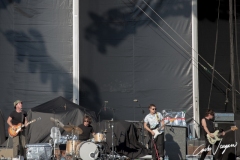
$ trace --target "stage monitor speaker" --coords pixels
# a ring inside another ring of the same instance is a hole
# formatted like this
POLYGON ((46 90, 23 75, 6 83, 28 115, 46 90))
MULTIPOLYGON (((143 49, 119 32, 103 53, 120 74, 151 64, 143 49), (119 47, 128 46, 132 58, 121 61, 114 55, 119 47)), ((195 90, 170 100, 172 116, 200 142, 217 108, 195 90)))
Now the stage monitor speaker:
POLYGON ((51 160, 52 153, 52 149, 53 149, 51 145, 48 143, 39 143, 35 144, 27 144, 26 147, 27 151, 26 156, 27 160, 51 160))
MULTIPOLYGON (((219 145, 223 145, 234 144, 235 146, 236 142, 236 133, 235 131, 231 131, 227 133, 226 134, 226 135, 220 138, 223 138, 219 145)), ((231 129, 231 126, 235 126, 237 124, 234 122, 214 122, 214 124, 215 128, 221 130, 221 129, 225 131, 231 129)), ((234 147, 229 147, 231 148, 227 148, 223 154, 223 158, 222 158, 223 160, 226 159, 235 159, 236 155, 236 148, 234 147)), ((216 155, 218 155, 219 149, 218 150, 216 153, 216 155)), ((216 148, 217 148, 216 144, 215 147, 216 148)), ((221 152, 220 154, 222 154, 221 152)))
POLYGON ((165 142, 165 154, 168 155, 169 159, 179 160, 181 159, 185 159, 186 157, 186 145, 187 129, 186 127, 178 126, 165 126, 164 138, 165 142))

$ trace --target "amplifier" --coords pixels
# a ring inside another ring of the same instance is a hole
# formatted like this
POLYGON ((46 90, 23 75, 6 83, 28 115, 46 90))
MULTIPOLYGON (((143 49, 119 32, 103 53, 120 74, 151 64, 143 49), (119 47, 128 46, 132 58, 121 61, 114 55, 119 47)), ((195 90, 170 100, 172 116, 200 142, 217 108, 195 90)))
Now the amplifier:
POLYGON ((52 146, 48 143, 40 143, 36 144, 28 144, 25 146, 27 150, 26 156, 27 160, 50 160, 52 155, 52 146))
POLYGON ((223 122, 233 122, 234 120, 234 113, 215 113, 215 117, 214 121, 223 122))
POLYGON ((11 158, 9 159, 13 158, 13 149, 11 148, 0 148, 0 157, 2 158, 6 158, 8 159, 11 158))

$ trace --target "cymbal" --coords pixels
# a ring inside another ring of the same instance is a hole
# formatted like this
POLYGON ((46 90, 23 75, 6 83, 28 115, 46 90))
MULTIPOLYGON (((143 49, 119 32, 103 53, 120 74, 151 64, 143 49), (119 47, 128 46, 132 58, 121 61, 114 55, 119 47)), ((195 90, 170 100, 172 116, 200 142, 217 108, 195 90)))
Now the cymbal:
POLYGON ((73 127, 69 125, 64 125, 63 128, 66 132, 71 132, 73 127))
POLYGON ((81 128, 77 127, 75 127, 74 130, 75 133, 78 134, 82 134, 83 132, 81 128))
POLYGON ((64 125, 63 129, 67 132, 72 132, 76 134, 82 134, 83 133, 82 129, 76 126, 72 125, 64 125))

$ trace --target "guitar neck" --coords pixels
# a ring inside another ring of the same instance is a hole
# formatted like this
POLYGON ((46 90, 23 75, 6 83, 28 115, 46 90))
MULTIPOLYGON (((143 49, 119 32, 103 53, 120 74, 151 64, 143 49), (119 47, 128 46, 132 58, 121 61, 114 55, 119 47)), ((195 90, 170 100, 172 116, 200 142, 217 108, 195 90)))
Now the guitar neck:
MULTIPOLYGON (((233 130, 230 129, 223 132, 227 133, 233 130)), ((223 133, 219 133, 218 136, 221 136, 222 134, 223 133)))
MULTIPOLYGON (((27 123, 27 125, 32 123, 36 121, 36 119, 33 120, 27 123)), ((26 126, 24 125, 23 123, 22 127, 26 126)))

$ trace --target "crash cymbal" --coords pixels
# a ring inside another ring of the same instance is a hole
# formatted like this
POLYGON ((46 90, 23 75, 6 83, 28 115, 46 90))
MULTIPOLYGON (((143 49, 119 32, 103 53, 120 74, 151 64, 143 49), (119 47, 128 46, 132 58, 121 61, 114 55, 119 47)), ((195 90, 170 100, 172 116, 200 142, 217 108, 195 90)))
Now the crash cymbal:
POLYGON ((64 125, 63 129, 67 132, 72 132, 72 131, 74 128, 74 126, 70 125, 64 125))
POLYGON ((83 133, 82 129, 76 126, 72 125, 64 125, 63 129, 67 132, 73 132, 75 134, 82 134, 83 133))
POLYGON ((82 134, 83 132, 81 128, 77 127, 74 128, 74 133, 77 134, 82 134))

